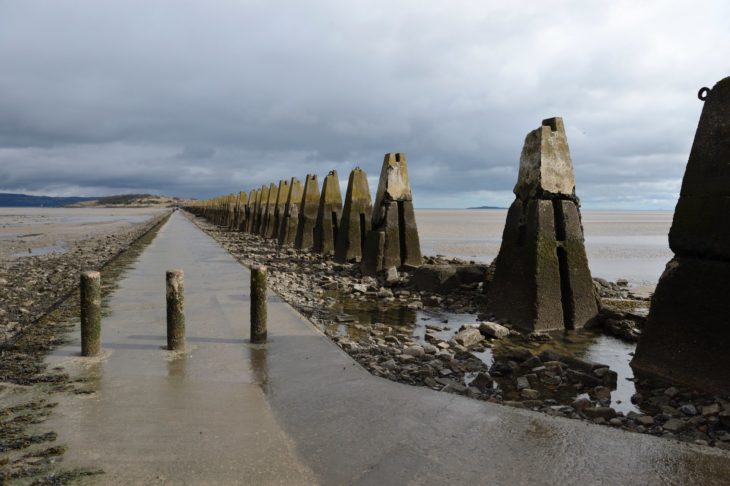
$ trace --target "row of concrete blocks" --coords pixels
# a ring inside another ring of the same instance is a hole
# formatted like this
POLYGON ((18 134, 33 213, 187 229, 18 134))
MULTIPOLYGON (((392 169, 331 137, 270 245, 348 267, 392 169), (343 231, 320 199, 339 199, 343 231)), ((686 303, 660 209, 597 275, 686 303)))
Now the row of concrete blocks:
POLYGON ((303 185, 296 177, 256 189, 247 194, 243 192, 196 203, 186 207, 190 212, 232 230, 256 234, 268 239, 277 240, 279 244, 332 256, 336 262, 360 262, 364 274, 373 275, 393 267, 399 268, 421 266, 422 260, 405 155, 400 153, 387 153, 384 159, 374 206, 371 197, 366 173, 358 167, 351 171, 343 205, 338 174, 334 169, 324 178, 321 193, 316 173, 307 175, 303 185))

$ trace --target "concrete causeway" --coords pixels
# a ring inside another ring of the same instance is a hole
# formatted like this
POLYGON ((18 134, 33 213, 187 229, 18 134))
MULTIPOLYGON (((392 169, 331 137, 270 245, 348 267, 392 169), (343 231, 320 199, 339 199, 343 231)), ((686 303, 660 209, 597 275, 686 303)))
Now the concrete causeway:
POLYGON ((214 241, 179 213, 175 213, 122 279, 108 301, 102 325, 102 358, 79 358, 78 335, 48 358, 52 366, 65 366, 73 375, 90 376, 93 394, 63 396, 47 424, 59 433, 58 443, 69 446, 61 465, 106 471, 89 481, 104 484, 464 484, 519 485, 727 484, 730 473, 730 453, 501 406, 422 388, 398 384, 369 374, 274 293, 269 296, 269 343, 261 346, 249 345, 249 272, 214 241), (188 351, 177 356, 165 350, 165 269, 184 268, 188 351))

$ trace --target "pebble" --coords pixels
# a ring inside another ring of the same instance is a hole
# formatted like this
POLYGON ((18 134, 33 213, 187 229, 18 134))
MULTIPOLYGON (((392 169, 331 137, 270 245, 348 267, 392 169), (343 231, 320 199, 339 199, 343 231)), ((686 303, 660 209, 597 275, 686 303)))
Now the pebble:
POLYGON ((687 427, 687 423, 680 419, 672 418, 663 424, 663 429, 669 432, 673 433, 677 433, 683 431, 687 427))
POLYGON ((526 389, 529 389, 531 385, 527 377, 523 376, 521 376, 517 378, 516 382, 518 391, 526 389))
MULTIPOLYGON (((426 353, 423 347, 419 345, 415 345, 407 348, 403 351, 404 354, 409 355, 413 357, 421 357, 425 355, 426 353)), ((436 347, 432 346, 430 346, 434 348, 436 347)))
POLYGON ((681 413, 687 416, 694 416, 698 414, 697 408, 692 404, 685 404, 680 407, 679 410, 681 413))

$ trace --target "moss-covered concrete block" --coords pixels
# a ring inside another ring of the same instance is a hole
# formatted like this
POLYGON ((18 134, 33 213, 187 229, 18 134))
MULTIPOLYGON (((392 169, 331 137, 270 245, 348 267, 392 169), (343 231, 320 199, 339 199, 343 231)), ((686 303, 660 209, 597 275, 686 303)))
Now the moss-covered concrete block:
POLYGON ((292 176, 289 186, 289 190, 284 209, 283 217, 281 221, 278 236, 279 245, 293 245, 295 241, 297 231, 299 210, 304 190, 302 183, 296 178, 292 176))
POLYGON ((335 251, 335 261, 342 263, 353 261, 360 262, 362 258, 366 236, 371 226, 372 202, 366 173, 358 167, 350 173, 335 251))
POLYGON ((334 254, 339 228, 342 209, 342 199, 337 170, 333 170, 328 173, 323 182, 315 227, 314 241, 313 246, 314 251, 326 255, 330 255, 334 254))
POLYGON ((319 205, 320 193, 318 180, 316 174, 311 174, 306 177, 304 189, 301 202, 299 208, 297 232, 294 246, 298 249, 312 249, 314 242, 314 230, 316 222, 319 205))

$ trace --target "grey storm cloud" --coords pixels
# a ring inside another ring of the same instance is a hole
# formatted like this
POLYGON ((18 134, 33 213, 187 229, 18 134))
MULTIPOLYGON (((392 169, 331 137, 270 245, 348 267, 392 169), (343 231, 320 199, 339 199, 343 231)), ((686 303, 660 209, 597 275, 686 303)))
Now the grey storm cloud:
POLYGON ((504 2, 500 1, 404 2, 369 1, 327 2, 128 0, 121 2, 97 0, 76 1, 0 0, 0 191, 94 195, 144 191, 199 198, 248 189, 285 178, 337 169, 343 180, 356 164, 376 178, 385 151, 406 152, 418 207, 455 207, 510 203, 523 137, 546 117, 564 116, 575 167, 578 193, 587 208, 673 208, 701 107, 695 92, 729 74, 730 6, 727 2, 624 1, 504 2))

